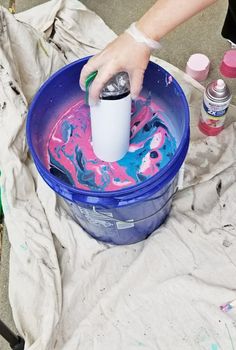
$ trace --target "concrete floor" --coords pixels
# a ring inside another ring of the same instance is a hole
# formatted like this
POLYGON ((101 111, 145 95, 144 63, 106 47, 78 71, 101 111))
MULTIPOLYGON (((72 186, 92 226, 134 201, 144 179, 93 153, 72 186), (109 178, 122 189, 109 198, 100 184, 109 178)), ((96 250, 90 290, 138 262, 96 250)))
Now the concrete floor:
MULTIPOLYGON (((224 53, 230 46, 220 35, 227 7, 227 0, 221 0, 187 22, 165 37, 162 41, 162 49, 156 53, 161 58, 184 70, 188 59, 191 54, 198 52, 206 54, 211 61, 211 69, 208 80, 202 84, 206 85, 207 82, 220 76, 218 68, 224 53)), ((89 8, 94 11, 103 18, 106 23, 118 34, 128 27, 130 23, 138 19, 155 1, 153 0, 106 0, 101 1, 93 0, 83 0, 82 2, 89 8)), ((3 240, 2 255, 0 273, 0 318, 4 321, 14 330, 14 325, 8 300, 8 278, 9 244, 5 230, 3 240)), ((41 3, 46 2, 41 0, 16 0, 16 8, 17 12, 24 10, 41 3)), ((232 91, 236 91, 236 79, 225 79, 228 83, 232 91)), ((9 349, 6 343, 0 337, 0 349, 5 350, 9 349)), ((0 0, 0 4, 7 7, 9 2, 5 0, 0 0)), ((232 102, 236 103, 235 95, 232 102)))

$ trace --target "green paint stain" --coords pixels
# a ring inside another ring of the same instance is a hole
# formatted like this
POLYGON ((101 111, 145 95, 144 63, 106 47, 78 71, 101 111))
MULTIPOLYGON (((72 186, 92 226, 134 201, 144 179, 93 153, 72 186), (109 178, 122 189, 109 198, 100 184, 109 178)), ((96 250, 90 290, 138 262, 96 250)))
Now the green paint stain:
POLYGON ((217 344, 212 344, 211 346, 211 350, 218 350, 219 349, 217 344))
POLYGON ((22 244, 20 246, 22 250, 26 251, 28 249, 26 245, 22 244))

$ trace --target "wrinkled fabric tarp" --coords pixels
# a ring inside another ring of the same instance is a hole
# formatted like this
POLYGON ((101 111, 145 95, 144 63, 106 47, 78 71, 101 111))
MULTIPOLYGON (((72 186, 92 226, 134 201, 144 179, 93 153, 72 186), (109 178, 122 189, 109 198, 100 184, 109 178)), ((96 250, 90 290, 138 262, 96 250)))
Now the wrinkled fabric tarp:
POLYGON ((218 137, 206 137, 199 132, 197 126, 202 96, 203 87, 167 62, 153 58, 176 78, 184 89, 189 102, 191 114, 191 143, 185 166, 183 189, 175 196, 171 213, 167 221, 145 241, 129 246, 112 246, 98 242, 85 233, 66 213, 58 204, 58 198, 38 175, 28 152, 25 133, 25 123, 29 104, 40 85, 54 72, 66 64, 81 57, 95 53, 116 36, 96 14, 90 11, 78 1, 54 0, 15 16, 4 9, 0 9, 0 160, 2 196, 6 225, 11 245, 10 260, 9 295, 14 318, 17 328, 26 342, 26 349, 35 350, 93 350, 129 350, 138 348, 168 350, 200 350, 233 350, 236 346, 236 313, 234 309, 225 314, 218 308, 221 304, 236 298, 236 135, 236 107, 230 106, 225 130, 218 137))

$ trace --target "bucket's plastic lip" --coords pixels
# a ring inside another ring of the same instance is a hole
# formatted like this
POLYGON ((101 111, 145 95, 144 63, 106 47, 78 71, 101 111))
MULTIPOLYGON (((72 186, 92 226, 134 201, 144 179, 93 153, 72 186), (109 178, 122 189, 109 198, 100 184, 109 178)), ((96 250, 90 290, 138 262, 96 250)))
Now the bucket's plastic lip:
MULTIPOLYGON (((151 184, 155 181, 155 182, 162 178, 173 166, 185 146, 186 139, 188 139, 189 131, 189 126, 187 123, 183 132, 183 136, 177 149, 174 156, 166 166, 157 173, 148 179, 142 182, 125 188, 112 191, 94 191, 81 189, 68 185, 50 173, 48 169, 46 168, 37 155, 34 149, 30 130, 31 119, 30 117, 33 112, 35 104, 37 103, 38 98, 47 85, 49 85, 53 79, 69 68, 78 64, 78 62, 83 62, 88 60, 92 56, 88 56, 81 59, 75 61, 63 67, 57 71, 48 79, 43 83, 34 97, 30 106, 28 113, 26 125, 26 135, 29 148, 34 160, 42 170, 44 172, 46 171, 49 179, 50 179, 69 192, 73 191, 74 195, 82 195, 94 197, 109 197, 112 195, 123 195, 132 193, 134 190, 136 191, 151 184)), ((190 116, 188 104, 183 90, 174 77, 172 81, 176 89, 180 94, 187 119, 190 120, 190 116)), ((170 74, 163 68, 150 60, 149 65, 159 66, 158 67, 161 71, 166 74, 170 74)), ((78 86, 79 89, 79 82, 78 86)))

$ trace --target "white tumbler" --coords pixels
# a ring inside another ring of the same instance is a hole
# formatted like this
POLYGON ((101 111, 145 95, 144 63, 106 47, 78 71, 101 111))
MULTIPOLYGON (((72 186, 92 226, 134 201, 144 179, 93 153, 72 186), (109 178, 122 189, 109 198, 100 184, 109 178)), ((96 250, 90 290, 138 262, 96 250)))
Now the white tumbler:
POLYGON ((90 107, 92 142, 93 149, 96 156, 100 159, 107 162, 114 162, 119 160, 124 157, 127 152, 129 147, 131 114, 131 100, 128 77, 127 73, 122 72, 113 77, 103 89, 100 96, 99 102, 95 105, 90 107))

